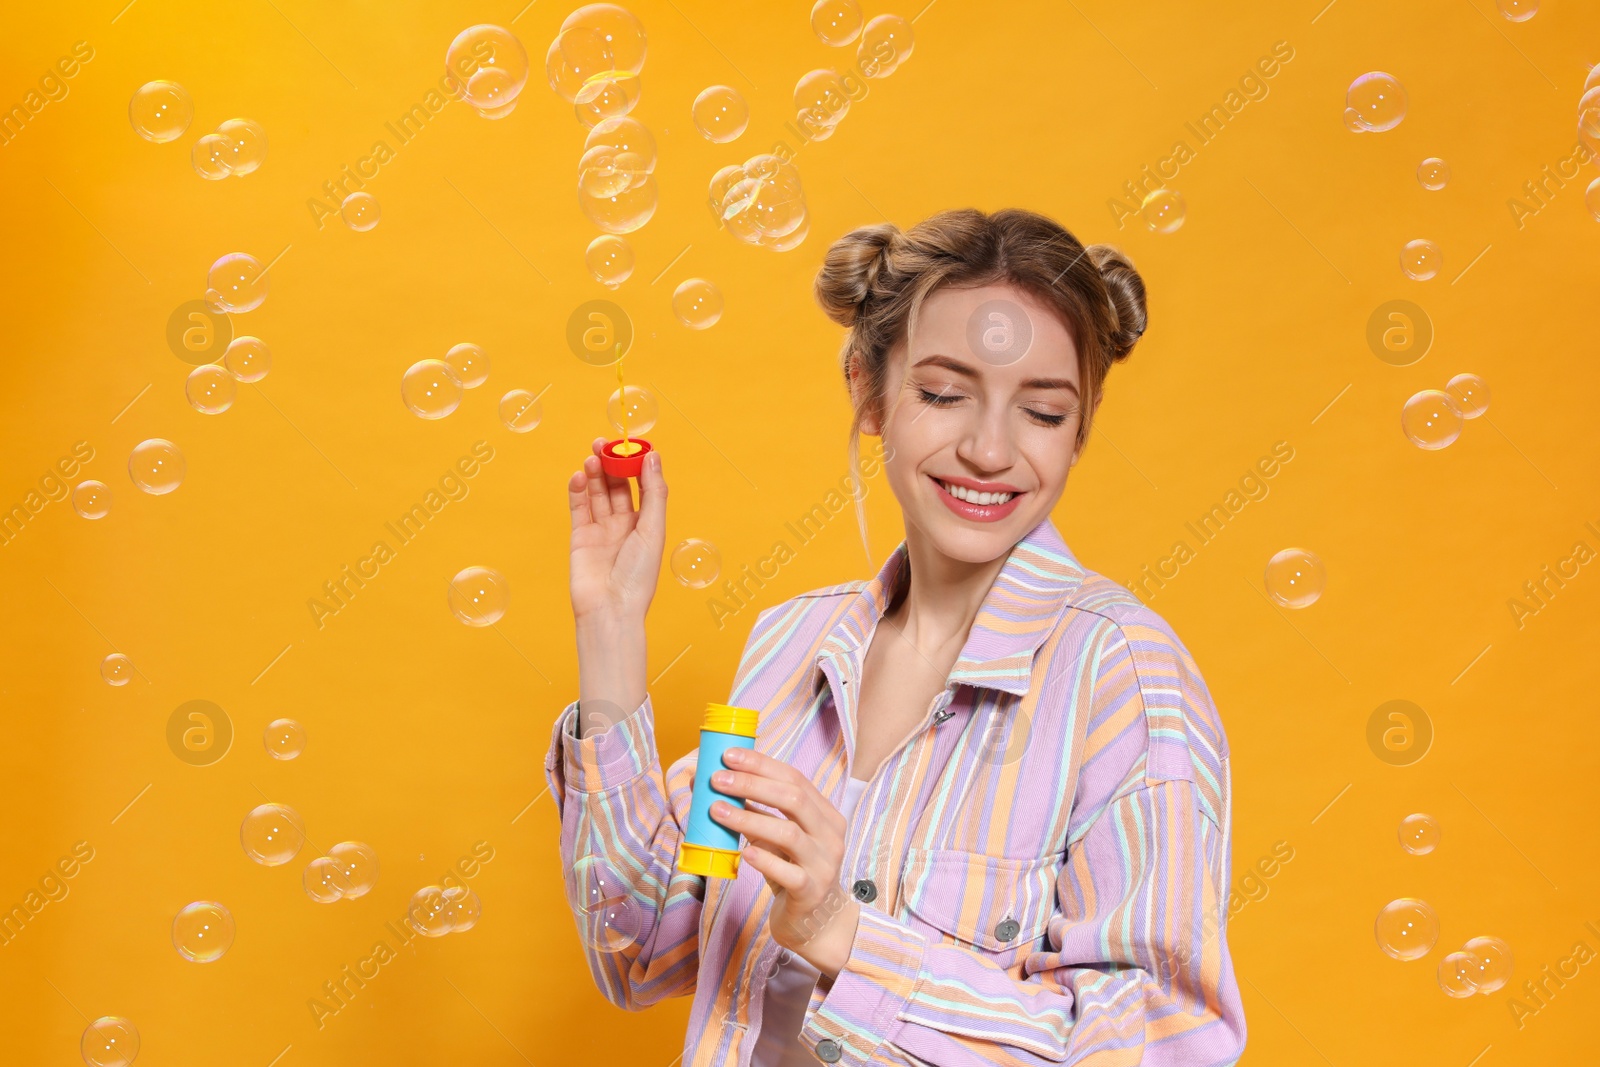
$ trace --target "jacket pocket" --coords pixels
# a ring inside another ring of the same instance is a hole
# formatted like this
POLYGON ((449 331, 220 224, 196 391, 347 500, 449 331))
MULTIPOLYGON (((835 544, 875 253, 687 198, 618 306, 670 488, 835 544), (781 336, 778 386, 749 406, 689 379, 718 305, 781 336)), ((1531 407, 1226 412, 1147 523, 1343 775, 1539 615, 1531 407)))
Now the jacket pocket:
POLYGON ((1056 881, 1060 866, 1057 856, 1020 860, 958 850, 910 848, 902 875, 902 899, 905 908, 922 922, 957 941, 1005 957, 996 960, 1002 967, 1036 949, 1045 935, 1056 906, 1056 881))

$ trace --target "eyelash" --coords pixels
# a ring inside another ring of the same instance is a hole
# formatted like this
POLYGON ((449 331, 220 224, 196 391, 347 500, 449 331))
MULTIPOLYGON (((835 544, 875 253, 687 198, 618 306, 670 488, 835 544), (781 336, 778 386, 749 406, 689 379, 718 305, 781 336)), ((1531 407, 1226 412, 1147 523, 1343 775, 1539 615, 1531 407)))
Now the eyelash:
MULTIPOLYGON (((918 386, 918 391, 922 402, 931 406, 940 407, 947 406, 962 398, 958 395, 954 396, 940 393, 934 393, 918 386)), ((1059 427, 1069 418, 1067 414, 1055 415, 1024 409, 1029 415, 1042 425, 1050 427, 1059 427)))

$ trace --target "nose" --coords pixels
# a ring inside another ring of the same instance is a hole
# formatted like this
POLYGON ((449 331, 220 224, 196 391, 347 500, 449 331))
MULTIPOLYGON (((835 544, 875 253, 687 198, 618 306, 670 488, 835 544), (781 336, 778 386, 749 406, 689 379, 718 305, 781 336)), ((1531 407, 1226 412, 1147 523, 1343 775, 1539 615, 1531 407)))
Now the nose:
POLYGON ((1007 416, 1006 406, 985 401, 970 408, 973 413, 971 420, 964 427, 957 449, 957 455, 981 474, 997 474, 1011 468, 1016 461, 1016 450, 1007 416))

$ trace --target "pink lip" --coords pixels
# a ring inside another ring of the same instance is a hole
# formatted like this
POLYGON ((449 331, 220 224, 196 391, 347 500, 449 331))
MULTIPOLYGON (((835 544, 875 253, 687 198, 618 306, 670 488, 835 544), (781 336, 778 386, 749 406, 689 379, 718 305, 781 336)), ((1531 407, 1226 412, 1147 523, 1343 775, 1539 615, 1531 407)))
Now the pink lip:
POLYGON ((996 522, 1008 517, 1018 506, 1024 494, 1020 492, 1016 493, 1005 504, 993 505, 978 505, 963 501, 953 496, 935 479, 930 477, 941 500, 958 516, 977 522, 996 522))

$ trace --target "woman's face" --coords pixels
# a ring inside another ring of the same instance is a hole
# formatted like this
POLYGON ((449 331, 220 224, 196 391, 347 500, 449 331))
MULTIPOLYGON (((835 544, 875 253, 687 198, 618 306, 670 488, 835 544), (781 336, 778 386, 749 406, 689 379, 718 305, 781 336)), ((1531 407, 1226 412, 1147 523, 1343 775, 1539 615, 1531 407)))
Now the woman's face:
POLYGON ((975 288, 940 288, 923 300, 915 336, 891 349, 885 384, 886 425, 864 419, 863 431, 883 435, 889 482, 903 509, 907 527, 919 529, 943 555, 974 564, 1003 556, 1052 510, 1075 463, 1082 402, 1077 347, 1059 315, 1020 288, 1001 284, 975 288))

